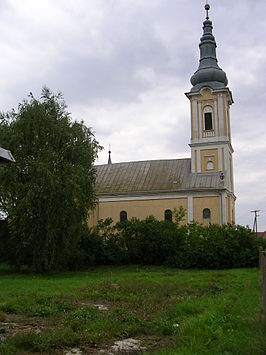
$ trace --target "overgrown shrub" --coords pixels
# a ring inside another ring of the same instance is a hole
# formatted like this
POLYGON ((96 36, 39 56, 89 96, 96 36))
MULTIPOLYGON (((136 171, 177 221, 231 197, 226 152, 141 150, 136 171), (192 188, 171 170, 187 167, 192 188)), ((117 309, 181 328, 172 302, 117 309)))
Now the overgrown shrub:
POLYGON ((9 235, 7 220, 1 219, 0 220, 0 261, 6 261, 7 245, 7 243, 9 235))
POLYGON ((124 241, 128 256, 127 261, 131 263, 137 263, 159 265, 165 264, 171 255, 178 249, 180 240, 178 227, 175 223, 160 221, 156 220, 152 215, 144 220, 140 221, 136 219, 120 224, 117 226, 120 231, 121 236, 124 241))
POLYGON ((215 269, 241 267, 253 267, 258 265, 258 261, 259 247, 263 245, 266 249, 266 241, 261 239, 257 240, 254 233, 248 228, 237 225, 214 225, 205 226, 195 223, 179 226, 179 222, 158 221, 152 215, 144 220, 134 219, 113 225, 111 220, 102 221, 88 234, 82 247, 86 247, 82 254, 93 255, 85 260, 89 261, 87 265, 96 264, 134 264, 163 265, 182 268, 208 268, 215 269))
POLYGON ((208 226, 203 226, 199 224, 193 223, 180 228, 183 230, 181 247, 177 252, 176 262, 171 264, 175 266, 188 268, 192 267, 203 268, 209 268, 213 269, 220 268, 247 267, 257 266, 258 262, 259 247, 262 243, 257 240, 254 233, 248 228, 241 226, 228 224, 223 226, 211 224, 208 226))
MULTIPOLYGON (((77 235, 77 244, 69 249, 69 254, 67 268, 73 270, 104 264, 111 265, 139 264, 154 265, 162 265, 181 268, 200 268, 219 269, 258 266, 259 247, 266 249, 266 239, 256 239, 255 234, 249 228, 238 225, 216 225, 212 224, 205 226, 197 223, 193 223, 180 226, 179 223, 183 214, 177 214, 174 222, 156 220, 153 215, 141 221, 135 218, 128 221, 115 224, 109 219, 99 221, 96 227, 90 229, 84 224, 81 234, 77 235)), ((12 244, 5 221, 0 224, 0 260, 4 260, 12 244)))

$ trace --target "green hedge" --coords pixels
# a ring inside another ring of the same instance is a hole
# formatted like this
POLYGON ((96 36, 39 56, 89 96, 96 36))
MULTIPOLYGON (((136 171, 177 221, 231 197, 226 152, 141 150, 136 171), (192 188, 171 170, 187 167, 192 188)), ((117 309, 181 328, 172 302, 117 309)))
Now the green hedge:
POLYGON ((0 261, 7 261, 7 246, 9 235, 7 220, 0 219, 0 261))
MULTIPOLYGON (((109 264, 118 265, 133 264, 162 265, 181 268, 199 268, 220 269, 258 266, 259 247, 266 249, 266 240, 256 239, 255 235, 249 228, 238 225, 214 225, 205 226, 195 223, 180 226, 178 217, 175 222, 159 221, 151 216, 144 220, 132 219, 122 223, 113 224, 111 218, 101 222, 93 229, 88 229, 85 225, 82 233, 77 236, 77 243, 71 250, 71 257, 67 266, 68 269, 79 269, 97 265, 109 264)), ((6 222, 1 222, 0 227, 0 258, 15 266, 15 262, 12 257, 12 240, 9 236, 6 222)), ((28 262, 31 256, 26 254, 28 262)))
POLYGON ((100 222, 97 227, 84 234, 82 243, 80 246, 82 258, 75 258, 77 267, 101 264, 134 264, 163 265, 181 268, 204 268, 217 269, 247 267, 258 267, 259 246, 266 248, 266 240, 256 239, 255 235, 249 228, 238 225, 214 225, 205 226, 195 223, 181 226, 177 223, 159 221, 151 216, 144 220, 132 219, 128 221, 114 225, 110 219, 100 222))

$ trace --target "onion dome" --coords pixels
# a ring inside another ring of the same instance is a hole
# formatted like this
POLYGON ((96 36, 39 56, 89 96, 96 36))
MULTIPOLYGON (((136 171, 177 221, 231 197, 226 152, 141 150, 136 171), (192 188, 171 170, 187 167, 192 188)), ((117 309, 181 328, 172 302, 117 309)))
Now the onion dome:
POLYGON ((215 38, 212 33, 213 26, 212 25, 212 21, 209 20, 208 12, 210 8, 209 4, 205 4, 205 9, 207 13, 206 19, 203 23, 203 36, 201 37, 199 46, 200 50, 200 55, 199 66, 197 70, 191 78, 191 83, 193 86, 191 91, 199 91, 203 87, 209 87, 213 89, 221 89, 227 87, 228 81, 225 72, 219 67, 217 63, 216 52, 216 45, 215 38))

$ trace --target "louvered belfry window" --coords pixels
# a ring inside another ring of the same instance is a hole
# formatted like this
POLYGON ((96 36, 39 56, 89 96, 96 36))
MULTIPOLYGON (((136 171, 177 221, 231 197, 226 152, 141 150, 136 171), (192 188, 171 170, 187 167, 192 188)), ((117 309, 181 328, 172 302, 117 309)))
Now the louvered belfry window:
POLYGON ((204 115, 205 130, 213 130, 212 114, 211 112, 206 112, 204 115))

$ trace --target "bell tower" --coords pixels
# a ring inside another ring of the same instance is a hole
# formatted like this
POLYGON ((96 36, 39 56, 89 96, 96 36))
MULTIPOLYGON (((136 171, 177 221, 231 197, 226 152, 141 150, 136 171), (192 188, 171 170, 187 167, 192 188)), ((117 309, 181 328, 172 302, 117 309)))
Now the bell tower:
POLYGON ((235 198, 234 193, 232 156, 233 152, 231 141, 230 118, 230 107, 233 102, 232 94, 227 85, 228 81, 225 72, 218 65, 216 54, 216 42, 212 32, 213 28, 212 23, 209 18, 209 14, 210 4, 205 4, 206 18, 203 24, 203 35, 199 41, 200 55, 199 66, 197 70, 191 78, 192 89, 186 95, 190 101, 191 111, 191 172, 197 174, 203 174, 219 173, 223 184, 223 188, 226 189, 228 201, 225 214, 229 217, 225 220, 229 222, 234 222, 234 204, 235 198))

